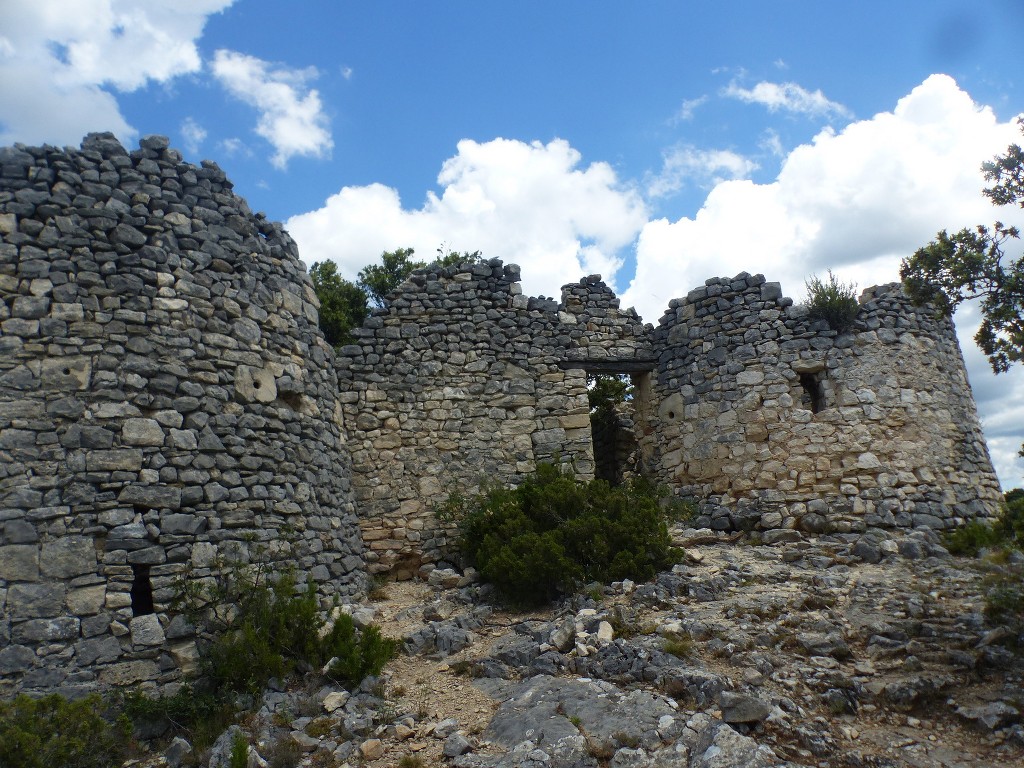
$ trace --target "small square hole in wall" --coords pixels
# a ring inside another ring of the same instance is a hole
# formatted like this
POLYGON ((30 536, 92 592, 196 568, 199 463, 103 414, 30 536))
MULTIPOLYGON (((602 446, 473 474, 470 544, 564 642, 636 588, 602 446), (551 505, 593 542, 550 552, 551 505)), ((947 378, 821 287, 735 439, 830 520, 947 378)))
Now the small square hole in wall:
POLYGON ((140 616, 154 613, 154 607, 153 592, 150 577, 150 565, 132 564, 133 580, 130 596, 133 616, 140 616))
POLYGON ((814 413, 818 413, 826 407, 825 399, 824 376, 824 371, 812 373, 799 373, 799 381, 803 391, 801 401, 804 407, 808 408, 814 413))

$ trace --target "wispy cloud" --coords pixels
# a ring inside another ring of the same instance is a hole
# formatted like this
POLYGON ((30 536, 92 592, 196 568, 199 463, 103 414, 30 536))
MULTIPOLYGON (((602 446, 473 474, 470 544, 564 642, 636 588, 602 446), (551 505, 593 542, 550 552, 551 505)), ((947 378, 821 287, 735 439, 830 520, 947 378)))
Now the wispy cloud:
POLYGON ((743 102, 764 105, 770 112, 783 111, 817 117, 829 117, 852 118, 852 113, 842 104, 829 100, 820 89, 812 92, 795 83, 790 82, 778 83, 763 81, 748 89, 741 87, 734 79, 722 92, 723 96, 737 99, 743 102))
POLYGON ((188 152, 195 154, 199 152, 199 148, 208 135, 207 131, 191 116, 185 119, 180 126, 180 130, 185 147, 188 152))
POLYGON ((213 74, 231 94, 259 111, 256 133, 267 140, 276 149, 271 161, 277 168, 284 169, 291 158, 297 156, 322 158, 329 156, 334 145, 318 91, 307 87, 307 83, 318 75, 315 68, 295 69, 272 64, 261 59, 234 51, 222 49, 215 52, 212 64, 213 74))
POLYGON ((658 174, 648 177, 646 187, 648 196, 652 198, 664 197, 678 191, 688 182, 710 187, 727 180, 745 178, 758 168, 757 163, 730 150, 704 150, 689 146, 680 146, 672 149, 664 155, 662 168, 658 174))
POLYGON ((674 124, 681 122, 686 122, 692 120, 697 109, 706 103, 709 99, 705 94, 697 98, 685 100, 681 103, 680 107, 674 115, 671 122, 674 124))

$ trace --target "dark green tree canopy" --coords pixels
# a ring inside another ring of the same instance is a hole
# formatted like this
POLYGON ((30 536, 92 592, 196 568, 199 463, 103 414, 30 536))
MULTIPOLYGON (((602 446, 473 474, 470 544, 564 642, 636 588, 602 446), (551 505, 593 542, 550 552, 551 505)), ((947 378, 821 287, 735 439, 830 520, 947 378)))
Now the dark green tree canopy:
POLYGON ((315 291, 320 302, 319 323, 326 340, 333 346, 338 347, 352 342, 351 330, 362 325, 368 313, 367 296, 363 289, 340 276, 334 262, 326 261, 312 264, 310 273, 315 291))
MULTIPOLYGON (((413 271, 427 267, 427 262, 414 259, 415 250, 411 248, 400 248, 393 251, 381 253, 380 263, 368 265, 358 272, 358 285, 365 291, 374 307, 383 307, 387 305, 387 296, 399 287, 413 271)), ((443 267, 447 267, 482 261, 482 251, 465 252, 453 251, 443 244, 437 250, 437 258, 430 263, 443 267)))
POLYGON ((381 263, 368 265, 358 272, 358 284, 367 294, 374 307, 386 307, 386 297, 392 292, 415 270, 426 266, 425 262, 412 259, 415 252, 413 248, 401 248, 390 252, 386 251, 381 254, 381 263))

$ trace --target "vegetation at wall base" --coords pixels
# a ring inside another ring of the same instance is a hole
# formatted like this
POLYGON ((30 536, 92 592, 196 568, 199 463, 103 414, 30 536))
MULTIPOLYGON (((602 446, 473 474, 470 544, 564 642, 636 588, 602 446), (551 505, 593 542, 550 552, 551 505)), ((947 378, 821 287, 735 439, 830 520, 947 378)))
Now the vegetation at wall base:
POLYGON ((96 693, 72 702, 55 693, 35 700, 23 694, 8 702, 0 702, 0 766, 15 768, 104 768, 120 764, 125 759, 130 735, 130 724, 124 716, 104 717, 109 708, 96 693))
POLYGON ((296 671, 313 672, 327 667, 326 677, 346 687, 356 687, 366 676, 379 674, 386 663, 397 655, 398 642, 383 636, 375 625, 357 631, 351 617, 340 612, 329 628, 320 611, 314 582, 310 581, 299 589, 293 574, 285 573, 271 578, 262 564, 247 569, 238 566, 228 569, 209 590, 187 580, 182 583, 182 608, 206 640, 201 650, 199 676, 170 697, 153 698, 137 692, 125 698, 125 709, 135 722, 162 723, 189 734, 198 743, 209 743, 232 721, 239 699, 258 698, 271 678, 282 679, 296 671))
POLYGON ((681 552, 671 546, 667 523, 676 508, 666 511, 661 504, 666 494, 642 478, 614 488, 603 480, 579 481, 556 465, 542 462, 534 473, 514 489, 487 483, 472 498, 453 493, 438 511, 440 518, 457 523, 459 530, 459 549, 467 565, 472 565, 513 605, 538 605, 574 591, 589 581, 608 582, 627 578, 643 582, 678 561, 681 552))
POLYGON ((813 274, 805 283, 808 294, 807 308, 809 317, 815 320, 824 320, 832 330, 842 333, 852 327, 859 309, 859 304, 857 300, 855 283, 841 283, 829 269, 827 282, 813 274))
POLYGON ((1006 493, 1003 513, 992 523, 972 522, 945 535, 944 542, 951 553, 959 555, 976 556, 988 551, 993 572, 985 578, 985 613, 992 621, 1004 624, 1018 634, 1018 643, 1024 643, 1024 566, 1018 558, 1010 559, 1009 552, 1024 552, 1024 489, 1017 488, 1006 493))

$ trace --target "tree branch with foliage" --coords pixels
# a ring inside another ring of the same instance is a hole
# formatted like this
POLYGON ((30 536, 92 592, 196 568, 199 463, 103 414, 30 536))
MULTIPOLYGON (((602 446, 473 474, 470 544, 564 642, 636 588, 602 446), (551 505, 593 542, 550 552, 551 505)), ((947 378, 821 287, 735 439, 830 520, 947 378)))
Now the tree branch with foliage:
MULTIPOLYGON (((945 229, 939 232, 934 240, 901 264, 900 274, 909 295, 918 304, 930 302, 949 315, 964 301, 981 299, 982 323, 974 339, 988 357, 994 373, 1006 372, 1014 363, 1024 361, 1024 257, 1013 258, 1006 253, 1007 245, 1019 238, 1018 228, 997 221, 991 229, 980 224, 973 231, 965 228, 951 236, 945 229)), ((981 165, 986 180, 994 184, 982 192, 997 206, 1017 205, 1024 209, 1024 152, 1019 145, 1011 144, 1005 154, 981 165)), ((1024 117, 1018 123, 1024 131, 1024 117)))

